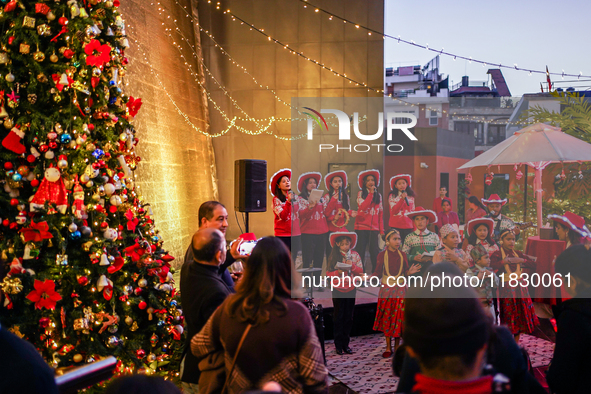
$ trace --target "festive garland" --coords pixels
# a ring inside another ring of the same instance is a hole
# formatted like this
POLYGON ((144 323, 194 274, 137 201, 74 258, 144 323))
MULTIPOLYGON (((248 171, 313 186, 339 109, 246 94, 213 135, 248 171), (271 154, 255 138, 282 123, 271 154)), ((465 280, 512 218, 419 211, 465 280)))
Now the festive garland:
POLYGON ((339 219, 334 219, 333 218, 332 223, 335 227, 340 228, 347 226, 348 222, 349 224, 350 217, 348 213, 348 211, 343 208, 339 208, 337 212, 337 214, 342 212, 345 216, 346 219, 343 225, 338 225, 336 224, 338 220, 339 219))

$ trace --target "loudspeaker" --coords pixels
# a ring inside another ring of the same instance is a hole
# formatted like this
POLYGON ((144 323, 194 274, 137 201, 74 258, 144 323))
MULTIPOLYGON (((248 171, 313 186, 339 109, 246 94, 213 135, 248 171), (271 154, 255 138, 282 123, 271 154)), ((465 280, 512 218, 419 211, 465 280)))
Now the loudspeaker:
POLYGON ((242 212, 265 212, 267 208, 267 162, 264 160, 235 160, 235 210, 242 212))

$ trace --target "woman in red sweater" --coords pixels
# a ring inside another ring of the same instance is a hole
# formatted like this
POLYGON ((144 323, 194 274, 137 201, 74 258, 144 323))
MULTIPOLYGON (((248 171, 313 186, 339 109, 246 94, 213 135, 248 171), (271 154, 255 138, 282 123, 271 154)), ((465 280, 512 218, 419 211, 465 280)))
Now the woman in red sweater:
MULTIPOLYGON (((328 228, 324 211, 327 204, 326 199, 322 198, 317 201, 310 201, 309 196, 312 191, 317 189, 322 177, 321 173, 315 172, 302 173, 298 179, 297 188, 299 194, 298 199, 302 248, 303 268, 313 267, 316 268, 322 268, 328 236, 328 228)), ((320 276, 320 272, 316 272, 313 277, 317 278, 320 276)))
POLYGON ((411 187, 412 176, 408 174, 398 174, 390 179, 390 185, 391 191, 388 198, 390 210, 389 227, 395 229, 399 232, 403 244, 406 237, 409 234, 414 230, 414 225, 412 220, 404 214, 408 212, 413 212, 415 209, 415 194, 411 187))
POLYGON ((377 256, 379 252, 378 239, 379 235, 384 235, 382 197, 378 190, 380 183, 380 176, 379 171, 375 169, 359 172, 358 179, 358 184, 361 190, 358 192, 357 201, 358 206, 357 215, 354 228, 358 236, 358 242, 356 250, 364 261, 366 248, 369 246, 370 260, 370 264, 365 271, 369 273, 373 273, 377 260, 377 256))
POLYGON ((291 190, 291 169, 281 169, 272 176, 269 185, 270 190, 273 197, 274 227, 274 235, 283 241, 292 253, 292 257, 295 261, 297 254, 301 249, 299 215, 299 208, 295 194, 291 190))
POLYGON ((329 239, 332 249, 328 259, 326 276, 331 277, 335 277, 333 282, 331 278, 331 285, 335 285, 332 295, 334 308, 333 313, 334 341, 337 354, 342 355, 343 353, 352 354, 352 350, 349 346, 351 329, 353 324, 353 317, 356 293, 356 289, 353 284, 354 276, 363 275, 363 265, 360 257, 354 250, 357 240, 357 234, 352 232, 335 232, 330 235, 329 239))
MULTIPOLYGON (((329 234, 336 232, 347 231, 346 227, 350 220, 356 216, 357 212, 350 209, 350 199, 347 193, 348 183, 348 178, 345 171, 338 170, 327 174, 325 177, 325 185, 328 192, 323 198, 326 202, 324 213, 326 218, 329 234)), ((327 242, 326 256, 329 256, 332 249, 330 242, 327 242)))

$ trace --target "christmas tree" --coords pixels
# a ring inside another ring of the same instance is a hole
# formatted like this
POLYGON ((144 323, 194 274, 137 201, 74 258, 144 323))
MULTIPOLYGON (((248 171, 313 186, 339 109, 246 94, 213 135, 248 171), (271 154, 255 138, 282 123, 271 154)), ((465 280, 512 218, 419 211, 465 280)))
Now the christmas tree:
POLYGON ((0 165, 4 171, 0 193, 0 257, 4 276, 0 278, 4 296, 0 311, 2 325, 35 345, 50 364, 57 368, 84 364, 112 354, 119 359, 118 373, 144 371, 174 377, 178 370, 178 352, 182 345, 183 317, 175 296, 170 262, 173 258, 165 251, 147 205, 142 202, 134 184, 134 171, 140 159, 134 152, 137 140, 132 122, 141 106, 141 100, 125 95, 122 90, 127 63, 124 51, 128 46, 123 19, 118 11, 119 0, 67 0, 3 1, 0 11, 0 113, 5 131, 1 132, 0 165))

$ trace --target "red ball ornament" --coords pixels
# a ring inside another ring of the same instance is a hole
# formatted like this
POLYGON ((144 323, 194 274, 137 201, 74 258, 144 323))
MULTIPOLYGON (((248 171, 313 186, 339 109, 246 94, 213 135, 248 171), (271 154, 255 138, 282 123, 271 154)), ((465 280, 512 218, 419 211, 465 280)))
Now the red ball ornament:
POLYGON ((95 126, 92 124, 88 124, 87 129, 88 127, 88 130, 92 132, 93 130, 94 132, 95 126))
POLYGON ((77 278, 78 283, 82 286, 84 286, 89 283, 87 282, 89 281, 87 277, 85 276, 81 276, 77 278))
POLYGON ((37 187, 39 185, 39 181, 37 179, 33 179, 30 183, 32 187, 37 187))
POLYGON ((100 229, 103 231, 107 229, 109 226, 107 222, 102 222, 100 225, 100 229))
POLYGON ((42 153, 44 153, 48 151, 49 150, 49 146, 47 144, 43 144, 39 146, 39 151, 42 153))
POLYGON ((75 54, 74 51, 68 48, 64 51, 63 56, 67 58, 67 59, 71 59, 74 55, 75 54))
POLYGON ((39 326, 42 328, 47 328, 49 325, 51 321, 50 320, 48 317, 41 317, 39 321, 39 326))
POLYGON ((19 203, 18 199, 14 198, 10 200, 10 202, 11 206, 17 206, 19 203))
POLYGON ((4 219, 2 222, 3 226, 7 227, 8 225, 9 227, 10 221, 8 219, 4 219))
POLYGON ((67 18, 62 16, 58 19, 58 23, 63 26, 67 25, 69 21, 68 20, 67 18))
POLYGON ((4 165, 4 169, 9 170, 13 169, 14 168, 12 163, 10 162, 5 162, 4 165))
POLYGON ((24 165, 22 165, 17 168, 17 173, 24 177, 28 176, 30 171, 29 167, 24 165))
POLYGON ((15 38, 14 36, 10 36, 8 40, 8 44, 11 45, 12 45, 13 41, 14 43, 15 38))
POLYGON ((136 295, 140 295, 142 293, 142 289, 138 287, 134 289, 135 296, 136 295))
POLYGON ((31 154, 27 156, 26 160, 30 163, 34 163, 36 159, 37 158, 33 155, 31 154))
POLYGON ((143 310, 147 308, 147 303, 145 301, 141 301, 138 306, 141 310, 143 310))
POLYGON ((53 141, 49 142, 49 147, 50 149, 55 150, 58 146, 57 142, 53 141))
POLYGON ((138 349, 136 352, 137 358, 139 359, 143 359, 145 356, 145 351, 142 349, 138 349))

